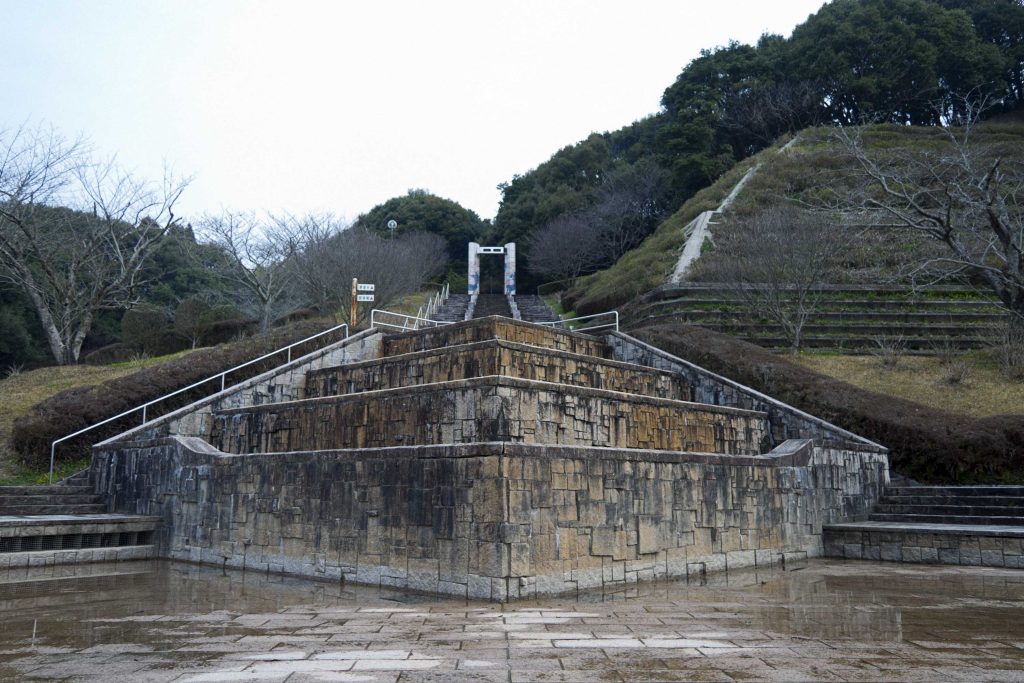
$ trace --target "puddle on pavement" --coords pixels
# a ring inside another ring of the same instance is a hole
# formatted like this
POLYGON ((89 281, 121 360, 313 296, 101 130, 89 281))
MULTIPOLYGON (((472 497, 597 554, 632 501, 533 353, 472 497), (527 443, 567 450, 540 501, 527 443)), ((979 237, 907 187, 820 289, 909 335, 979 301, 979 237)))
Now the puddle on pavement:
POLYGON ((862 563, 814 559, 799 566, 800 571, 746 570, 712 574, 692 581, 667 581, 627 586, 619 590, 591 591, 575 596, 520 601, 502 605, 382 589, 160 561, 49 567, 0 572, 0 655, 29 647, 75 650, 110 643, 136 643, 140 649, 172 650, 181 640, 266 632, 238 622, 241 614, 271 615, 291 610, 299 615, 304 608, 350 610, 429 612, 520 612, 576 609, 610 619, 657 613, 663 622, 680 628, 688 623, 738 629, 765 631, 792 638, 851 639, 872 642, 991 640, 1022 639, 1020 628, 1024 605, 1024 572, 992 569, 862 563))

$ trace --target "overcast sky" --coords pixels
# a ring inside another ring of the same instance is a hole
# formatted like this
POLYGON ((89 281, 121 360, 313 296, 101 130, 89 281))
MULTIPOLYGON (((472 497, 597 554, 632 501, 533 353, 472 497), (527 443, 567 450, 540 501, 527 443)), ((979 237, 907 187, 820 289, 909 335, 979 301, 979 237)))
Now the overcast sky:
POLYGON ((352 219, 386 199, 418 187, 457 201, 488 219, 495 214, 500 198, 496 185, 539 165, 558 149, 597 131, 613 130, 657 111, 661 94, 698 51, 736 40, 753 43, 764 31, 787 35, 822 4, 821 0, 628 0, 383 1, 89 0, 0 0, 0 128, 46 121, 68 135, 85 134, 104 154, 117 153, 122 164, 157 179, 165 160, 179 172, 195 176, 181 206, 186 216, 226 208, 288 211, 329 210, 352 219))

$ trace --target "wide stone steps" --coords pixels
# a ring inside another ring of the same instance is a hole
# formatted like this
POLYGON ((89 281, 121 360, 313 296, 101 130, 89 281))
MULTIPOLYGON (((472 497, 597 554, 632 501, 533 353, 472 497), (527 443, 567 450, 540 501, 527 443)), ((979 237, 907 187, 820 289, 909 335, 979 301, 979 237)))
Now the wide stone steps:
POLYGON ((443 322, 459 322, 465 320, 465 314, 469 304, 470 297, 466 294, 452 294, 432 316, 430 316, 432 320, 443 322))
POLYGON ((479 294, 473 315, 474 319, 484 318, 491 316, 503 316, 508 318, 512 318, 512 313, 506 296, 502 294, 479 294))
POLYGON ((535 295, 516 295, 515 300, 522 320, 529 322, 549 322, 558 320, 559 318, 542 297, 535 295))
POLYGON ((82 503, 69 503, 61 501, 50 503, 22 504, 11 505, 0 502, 0 515, 30 515, 75 514, 84 514, 101 513, 105 511, 105 506, 102 502, 82 503))
POLYGON ((1021 542, 1024 532, 1024 486, 898 486, 888 488, 869 516, 867 521, 828 525, 824 529, 825 553, 831 556, 861 559, 1024 568, 1024 553, 1021 542))
POLYGON ((899 515, 907 514, 912 515, 945 515, 969 517, 974 516, 1005 516, 1014 517, 1019 515, 1022 511, 1020 506, 1010 505, 982 505, 918 503, 911 504, 895 503, 886 498, 886 502, 876 505, 873 514, 899 515))
POLYGON ((934 524, 990 525, 1007 526, 1024 526, 1024 516, 999 516, 967 514, 963 515, 919 514, 895 514, 873 513, 869 516, 869 521, 934 524))
POLYGON ((12 486, 0 487, 0 516, 17 515, 90 514, 105 512, 105 507, 101 497, 94 494, 89 486, 79 485, 55 485, 51 486, 12 486))
POLYGON ((405 354, 311 371, 306 375, 305 398, 313 398, 416 386, 496 375, 680 400, 692 401, 691 389, 680 375, 633 364, 492 339, 492 340, 405 354))

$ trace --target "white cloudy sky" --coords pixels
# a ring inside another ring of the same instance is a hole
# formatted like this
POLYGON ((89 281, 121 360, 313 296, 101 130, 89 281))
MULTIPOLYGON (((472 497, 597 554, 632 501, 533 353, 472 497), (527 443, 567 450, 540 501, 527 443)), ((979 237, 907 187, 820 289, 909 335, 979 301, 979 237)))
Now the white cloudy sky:
POLYGON ((551 0, 459 1, 57 0, 0 0, 0 129, 44 121, 71 135, 83 133, 104 153, 117 153, 123 164, 157 178, 165 159, 177 170, 195 178, 182 203, 186 215, 228 207, 283 211, 330 210, 350 218, 412 187, 425 188, 492 218, 501 196, 494 186, 538 165, 559 148, 597 131, 612 130, 657 111, 662 91, 700 50, 736 40, 753 43, 764 31, 787 34, 822 4, 822 0, 551 0))

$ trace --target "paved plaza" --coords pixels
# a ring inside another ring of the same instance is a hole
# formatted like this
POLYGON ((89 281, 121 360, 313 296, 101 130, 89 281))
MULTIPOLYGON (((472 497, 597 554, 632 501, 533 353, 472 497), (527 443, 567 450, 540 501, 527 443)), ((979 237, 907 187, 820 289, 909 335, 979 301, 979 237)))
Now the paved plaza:
POLYGON ((505 604, 466 601, 163 562, 56 567, 0 573, 0 678, 6 680, 167 681, 367 681, 804 681, 1024 681, 1024 572, 1004 569, 901 565, 818 559, 793 568, 719 574, 700 579, 626 587, 620 591, 505 604))

